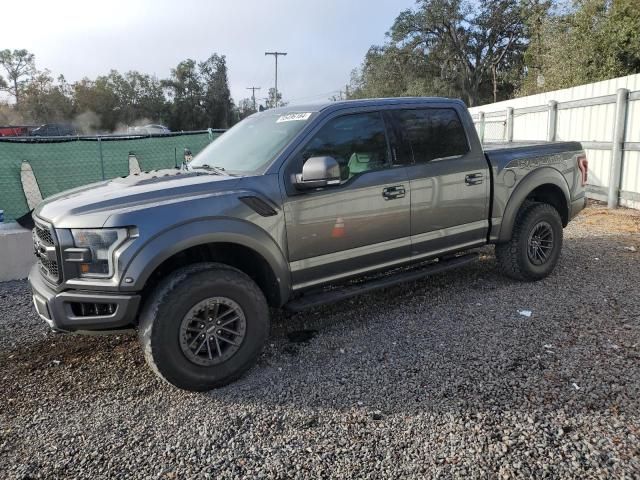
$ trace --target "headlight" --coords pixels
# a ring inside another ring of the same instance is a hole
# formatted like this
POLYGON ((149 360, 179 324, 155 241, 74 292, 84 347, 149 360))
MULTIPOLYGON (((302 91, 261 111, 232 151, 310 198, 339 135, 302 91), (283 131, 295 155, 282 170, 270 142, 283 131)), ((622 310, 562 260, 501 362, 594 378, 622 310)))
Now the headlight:
POLYGON ((76 247, 89 249, 91 253, 89 261, 78 264, 80 268, 80 273, 82 277, 111 277, 114 273, 113 254, 116 248, 120 246, 128 237, 127 229, 123 228, 113 229, 104 228, 106 229, 72 229, 71 231, 74 241, 76 247))

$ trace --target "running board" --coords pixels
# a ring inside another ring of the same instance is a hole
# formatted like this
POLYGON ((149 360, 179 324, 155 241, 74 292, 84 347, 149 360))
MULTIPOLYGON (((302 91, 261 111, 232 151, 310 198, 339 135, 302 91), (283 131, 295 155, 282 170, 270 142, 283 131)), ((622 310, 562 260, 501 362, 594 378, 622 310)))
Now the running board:
POLYGON ((469 264, 475 261, 478 257, 478 253, 471 253, 443 260, 443 258, 437 262, 421 268, 417 270, 404 271, 388 276, 371 280, 360 284, 347 286, 346 287, 328 291, 307 294, 288 303, 283 307, 290 312, 298 312, 316 307, 324 304, 337 302, 365 293, 378 289, 390 287, 402 283, 415 281, 428 276, 469 264))

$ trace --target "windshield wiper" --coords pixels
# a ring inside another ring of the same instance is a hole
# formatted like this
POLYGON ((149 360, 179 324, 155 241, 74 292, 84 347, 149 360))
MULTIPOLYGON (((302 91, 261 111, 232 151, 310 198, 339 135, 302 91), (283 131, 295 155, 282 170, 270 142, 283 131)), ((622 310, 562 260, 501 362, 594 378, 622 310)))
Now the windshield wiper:
POLYGON ((211 166, 207 164, 201 164, 203 165, 191 166, 190 164, 190 168, 194 168, 197 169, 199 168, 214 172, 215 174, 222 175, 231 175, 226 172, 224 167, 215 166, 211 166))

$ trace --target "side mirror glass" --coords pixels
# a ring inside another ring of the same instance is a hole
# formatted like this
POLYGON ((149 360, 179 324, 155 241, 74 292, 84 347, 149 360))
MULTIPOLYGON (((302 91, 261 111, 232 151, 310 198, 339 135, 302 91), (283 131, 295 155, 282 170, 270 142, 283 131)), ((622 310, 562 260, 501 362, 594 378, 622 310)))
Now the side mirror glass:
POLYGON ((296 187, 301 190, 305 190, 319 188, 331 185, 336 185, 340 184, 341 175, 339 165, 335 158, 328 156, 311 157, 303 165, 302 173, 294 176, 294 183, 296 187))

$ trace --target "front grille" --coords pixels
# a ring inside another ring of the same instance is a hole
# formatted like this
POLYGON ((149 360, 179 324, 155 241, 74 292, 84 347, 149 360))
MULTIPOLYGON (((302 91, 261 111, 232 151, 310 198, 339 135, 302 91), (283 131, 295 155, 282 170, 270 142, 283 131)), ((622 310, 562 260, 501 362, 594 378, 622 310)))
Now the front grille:
POLYGON ((34 247, 40 269, 44 276, 50 280, 57 283, 61 280, 58 262, 58 256, 56 251, 55 259, 48 258, 44 252, 45 247, 57 246, 54 238, 53 229, 39 221, 35 219, 36 223, 33 233, 34 247))
POLYGON ((52 261, 45 259, 40 259, 39 262, 40 262, 41 270, 45 271, 46 275, 53 280, 58 280, 59 276, 58 265, 56 261, 52 261))
POLYGON ((54 245, 54 242, 50 231, 47 227, 44 228, 36 224, 35 228, 35 232, 37 236, 42 242, 45 246, 50 246, 54 245))

